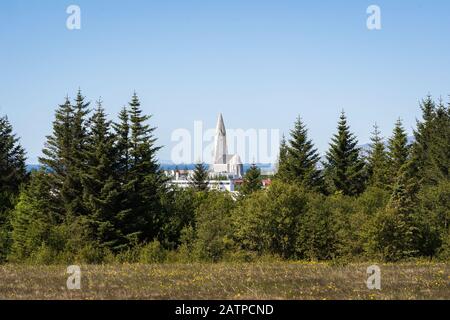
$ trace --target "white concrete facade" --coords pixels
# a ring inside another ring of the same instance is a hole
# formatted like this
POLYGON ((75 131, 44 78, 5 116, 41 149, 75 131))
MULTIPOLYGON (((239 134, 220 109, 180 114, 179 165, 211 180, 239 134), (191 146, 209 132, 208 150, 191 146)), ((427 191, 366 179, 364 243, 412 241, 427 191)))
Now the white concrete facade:
POLYGON ((226 131, 223 119, 222 114, 219 114, 216 129, 215 143, 214 146, 213 162, 210 167, 211 174, 213 177, 222 176, 233 178, 241 178, 243 175, 243 164, 239 155, 235 154, 228 154, 226 131))

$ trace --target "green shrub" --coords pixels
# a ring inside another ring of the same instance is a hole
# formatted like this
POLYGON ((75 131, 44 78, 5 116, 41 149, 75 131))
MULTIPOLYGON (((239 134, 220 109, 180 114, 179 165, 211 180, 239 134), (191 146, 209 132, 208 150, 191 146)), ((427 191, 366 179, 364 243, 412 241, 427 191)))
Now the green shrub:
POLYGON ((161 245, 159 241, 156 240, 143 246, 140 251, 140 258, 138 262, 151 264, 152 263, 164 263, 167 257, 167 252, 161 245))
POLYGON ((100 264, 104 262, 105 261, 105 257, 108 255, 109 251, 108 249, 100 247, 98 244, 88 244, 83 247, 79 251, 76 256, 75 260, 80 263, 91 264, 100 264))
POLYGON ((296 250, 296 242, 300 221, 306 210, 307 195, 303 189, 295 185, 284 183, 276 180, 267 190, 256 192, 245 198, 233 212, 233 237, 243 251, 257 252, 259 255, 268 254, 278 254, 285 258, 292 258, 296 250))
POLYGON ((41 265, 45 265, 56 264, 58 254, 49 246, 43 243, 41 246, 31 253, 30 257, 24 261, 32 264, 41 265))
POLYGON ((445 237, 442 238, 442 245, 439 250, 438 254, 438 258, 441 260, 448 262, 450 261, 450 232, 448 232, 445 237))
POLYGON ((193 248, 194 254, 199 260, 216 262, 221 260, 226 251, 233 250, 233 242, 230 237, 233 231, 231 227, 231 211, 234 207, 235 203, 231 196, 225 193, 217 192, 208 192, 207 196, 201 203, 196 210, 196 239, 193 248))

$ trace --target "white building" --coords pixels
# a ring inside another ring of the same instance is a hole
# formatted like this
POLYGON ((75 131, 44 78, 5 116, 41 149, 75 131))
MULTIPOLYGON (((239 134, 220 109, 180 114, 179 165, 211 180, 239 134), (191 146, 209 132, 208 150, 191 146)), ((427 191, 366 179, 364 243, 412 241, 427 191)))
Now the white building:
POLYGON ((213 162, 210 167, 212 177, 223 176, 230 178, 241 178, 243 175, 243 165, 240 156, 236 154, 228 154, 226 131, 223 119, 222 114, 219 114, 216 129, 215 143, 214 146, 213 162))
MULTIPOLYGON (((219 114, 216 130, 216 132, 213 158, 212 163, 209 167, 209 176, 208 187, 212 190, 235 192, 235 179, 240 179, 244 176, 243 165, 240 156, 236 154, 228 154, 226 134, 225 126, 223 120, 222 114, 219 114)), ((170 182, 173 186, 177 186, 181 188, 185 188, 190 187, 193 170, 172 170, 165 173, 171 178, 170 182)))

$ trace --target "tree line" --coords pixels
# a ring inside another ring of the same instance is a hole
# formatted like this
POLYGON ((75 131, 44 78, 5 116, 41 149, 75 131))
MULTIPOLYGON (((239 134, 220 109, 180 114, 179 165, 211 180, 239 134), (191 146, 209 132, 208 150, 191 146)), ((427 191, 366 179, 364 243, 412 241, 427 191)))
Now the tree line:
POLYGON ((288 138, 282 140, 276 174, 271 185, 263 190, 260 171, 254 164, 246 173, 237 198, 225 192, 210 191, 207 187, 207 168, 202 164, 196 164, 191 188, 179 189, 170 185, 161 169, 156 156, 159 149, 150 116, 143 113, 138 96, 134 93, 128 105, 121 110, 116 121, 109 121, 101 100, 92 108, 79 90, 73 102, 68 98, 56 109, 52 134, 48 136, 40 159, 41 169, 27 174, 25 163, 25 152, 6 117, 0 118, 0 261, 20 263, 123 262, 249 261, 264 259, 333 260, 379 259, 389 261, 416 258, 448 259, 450 255, 450 187, 449 172, 450 150, 450 106, 429 96, 421 101, 422 119, 417 121, 413 143, 409 142, 401 120, 397 120, 392 136, 385 141, 375 124, 369 151, 361 150, 343 111, 339 119, 336 132, 323 161, 309 136, 307 127, 299 116, 288 138))

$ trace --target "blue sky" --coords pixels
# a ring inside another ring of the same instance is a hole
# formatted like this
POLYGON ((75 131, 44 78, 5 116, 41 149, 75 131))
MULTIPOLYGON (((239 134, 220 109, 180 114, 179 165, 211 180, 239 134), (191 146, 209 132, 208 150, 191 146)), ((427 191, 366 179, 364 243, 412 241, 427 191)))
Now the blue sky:
POLYGON ((98 0, 46 1, 2 0, 0 4, 0 115, 7 114, 28 153, 31 163, 35 163, 51 126, 54 110, 67 94, 73 97, 79 86, 92 102, 101 96, 109 114, 114 117, 136 89, 142 101, 145 112, 153 114, 152 123, 158 127, 159 143, 165 146, 160 155, 160 159, 169 159, 172 144, 170 138, 172 131, 178 128, 192 129, 194 120, 203 120, 206 127, 214 127, 218 112, 223 112, 226 125, 231 128, 278 128, 287 134, 297 115, 301 115, 309 128, 311 137, 320 151, 324 152, 335 129, 340 110, 345 109, 352 129, 362 143, 368 142, 373 123, 377 121, 384 136, 389 135, 397 118, 401 117, 410 133, 420 113, 418 101, 428 93, 446 98, 450 91, 450 18, 450 4, 447 0, 347 1, 251 0, 205 1, 196 0, 124 1, 98 0), (366 27, 366 8, 373 3, 381 7, 382 31, 369 31, 366 27), (66 9, 71 3, 81 7, 81 30, 70 31, 66 27, 66 9))

